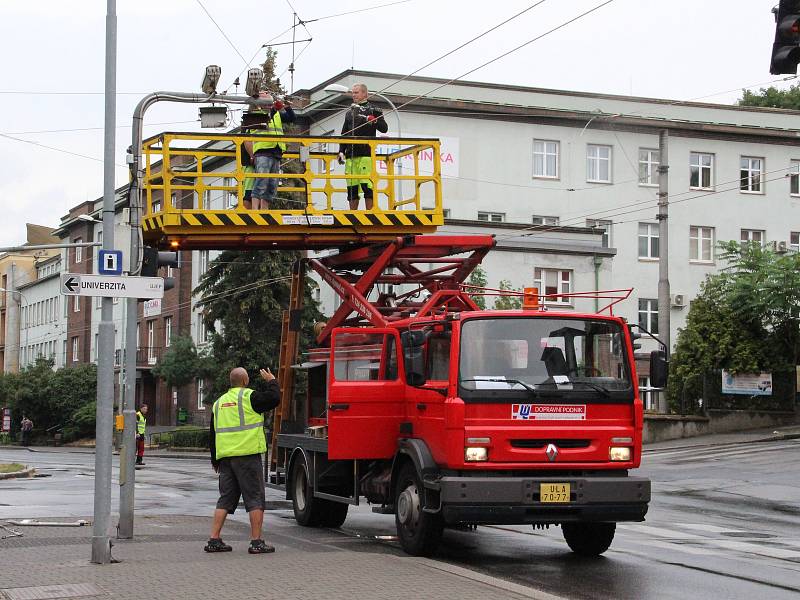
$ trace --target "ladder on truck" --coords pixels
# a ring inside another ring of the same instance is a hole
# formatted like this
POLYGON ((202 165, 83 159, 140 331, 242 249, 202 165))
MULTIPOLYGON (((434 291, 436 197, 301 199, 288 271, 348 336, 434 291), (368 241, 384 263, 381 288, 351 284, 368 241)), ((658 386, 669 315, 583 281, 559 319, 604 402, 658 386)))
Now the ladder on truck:
MULTIPOLYGON (((251 173, 243 165, 244 142, 262 141, 264 137, 247 133, 214 134, 165 132, 143 141, 142 232, 144 244, 166 250, 334 250, 340 253, 327 259, 311 259, 307 263, 329 281, 343 282, 353 277, 335 272, 348 260, 351 268, 368 261, 384 267, 390 263, 409 279, 422 280, 424 270, 409 266, 415 262, 410 250, 420 234, 433 234, 443 221, 439 141, 435 139, 401 138, 342 138, 334 136, 271 136, 288 147, 283 157, 284 172, 277 175, 251 173), (347 178, 337 160, 339 143, 355 143, 370 146, 374 208, 351 210, 346 197, 347 178), (269 210, 250 210, 244 205, 246 180, 279 177, 277 200, 269 210)), ((269 465, 275 466, 277 436, 292 405, 295 379, 292 366, 298 359, 306 263, 301 260, 293 268, 290 304, 282 316, 282 335, 277 376, 281 389, 281 402, 274 412, 269 465)), ((345 285, 353 290, 316 340, 323 343, 336 323, 354 322, 344 307, 361 306, 375 283, 383 282, 376 267, 366 269, 362 282, 345 285)), ((431 261, 442 260, 442 253, 427 242, 416 247, 431 261)), ((359 314, 372 322, 388 307, 376 305, 372 315, 359 314)), ((466 277, 475 265, 462 268, 453 281, 466 277)), ((486 235, 483 245, 494 244, 486 235)), ((436 285, 429 283, 427 287, 436 292, 436 285)))

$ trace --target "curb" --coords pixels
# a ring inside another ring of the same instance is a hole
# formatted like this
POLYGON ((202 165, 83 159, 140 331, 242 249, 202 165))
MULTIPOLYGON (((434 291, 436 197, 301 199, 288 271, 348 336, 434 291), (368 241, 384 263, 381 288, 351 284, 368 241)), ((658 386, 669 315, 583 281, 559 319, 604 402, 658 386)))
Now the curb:
POLYGON ((29 478, 33 476, 35 472, 35 468, 29 468, 27 469, 10 473, 6 473, 0 474, 0 480, 4 480, 16 478, 29 478))

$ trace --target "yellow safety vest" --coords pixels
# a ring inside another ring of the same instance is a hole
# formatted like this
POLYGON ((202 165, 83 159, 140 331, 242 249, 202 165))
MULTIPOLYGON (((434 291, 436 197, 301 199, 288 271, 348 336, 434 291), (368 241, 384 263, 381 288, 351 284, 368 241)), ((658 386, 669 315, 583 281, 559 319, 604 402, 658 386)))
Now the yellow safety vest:
POLYGON ((252 390, 247 388, 231 388, 215 402, 212 408, 214 419, 216 460, 227 457, 242 456, 266 452, 266 441, 263 429, 264 425, 264 415, 254 411, 250 402, 252 390))
POLYGON ((136 414, 137 422, 137 433, 144 436, 146 429, 146 418, 139 410, 136 414))
MULTIPOLYGON (((259 130, 252 132, 257 135, 270 136, 282 136, 284 135, 281 116, 279 111, 276 111, 271 119, 268 121, 266 130, 259 130)), ((253 143, 253 152, 255 152, 276 147, 280 148, 282 152, 286 150, 286 144, 282 142, 270 141, 258 141, 253 143)))

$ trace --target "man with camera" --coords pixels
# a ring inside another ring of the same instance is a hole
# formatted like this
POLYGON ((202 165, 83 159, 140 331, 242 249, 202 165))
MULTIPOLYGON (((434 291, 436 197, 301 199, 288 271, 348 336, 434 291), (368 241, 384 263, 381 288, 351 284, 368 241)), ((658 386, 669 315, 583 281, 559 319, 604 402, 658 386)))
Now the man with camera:
MULTIPOLYGON (((265 174, 279 174, 282 155, 286 148, 286 144, 281 141, 268 139, 272 136, 284 136, 283 123, 295 123, 295 115, 289 102, 279 97, 274 97, 270 92, 261 91, 258 98, 272 104, 268 107, 262 107, 264 118, 263 128, 252 133, 266 137, 264 141, 244 142, 245 149, 252 159, 254 173, 265 174)), ((271 201, 276 197, 278 182, 277 176, 268 178, 254 178, 250 200, 253 210, 267 210, 271 201)))
MULTIPOLYGON (((369 144, 340 144, 338 159, 340 164, 344 163, 347 182, 347 194, 350 210, 358 210, 360 193, 363 191, 366 210, 370 210, 374 207, 373 194, 373 187, 371 179, 373 166, 370 148, 369 144)), ((368 102, 368 90, 366 85, 362 83, 357 83, 352 86, 351 91, 353 102, 350 109, 346 112, 341 135, 347 137, 375 137, 378 131, 385 134, 388 130, 388 126, 384 119, 381 109, 373 106, 368 102)))

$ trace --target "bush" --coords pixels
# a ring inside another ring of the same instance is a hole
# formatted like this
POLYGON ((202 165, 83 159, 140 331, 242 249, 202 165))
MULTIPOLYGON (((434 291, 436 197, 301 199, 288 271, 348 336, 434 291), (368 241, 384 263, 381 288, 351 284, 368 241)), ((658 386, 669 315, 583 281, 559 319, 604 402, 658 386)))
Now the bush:
POLYGON ((13 439, 11 434, 9 433, 0 433, 0 445, 9 445, 12 443, 13 439))
POLYGON ((176 448, 204 448, 208 449, 210 447, 209 434, 209 429, 189 426, 182 427, 171 432, 164 434, 160 437, 160 443, 166 443, 169 447, 176 448))

